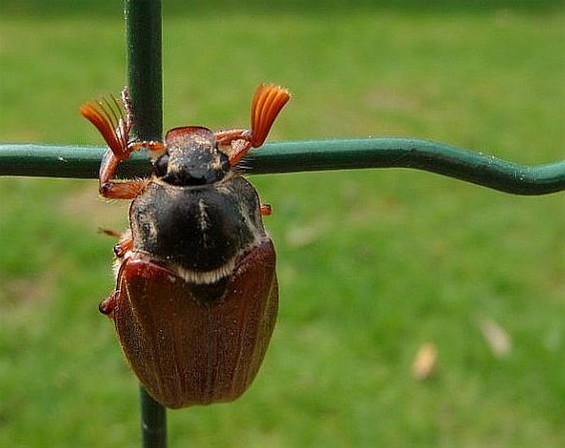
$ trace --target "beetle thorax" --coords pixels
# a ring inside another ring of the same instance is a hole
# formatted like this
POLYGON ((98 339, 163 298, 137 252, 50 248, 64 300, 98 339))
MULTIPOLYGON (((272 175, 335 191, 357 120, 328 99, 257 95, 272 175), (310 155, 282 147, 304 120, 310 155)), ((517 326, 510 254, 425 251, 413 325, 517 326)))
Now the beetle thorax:
POLYGON ((197 284, 210 284, 228 276, 233 272, 237 257, 259 244, 267 238, 261 220, 258 196, 252 186, 242 177, 234 175, 221 182, 197 187, 178 187, 157 179, 149 185, 144 193, 133 202, 130 211, 130 219, 135 251, 145 255, 169 267, 186 280, 197 284))

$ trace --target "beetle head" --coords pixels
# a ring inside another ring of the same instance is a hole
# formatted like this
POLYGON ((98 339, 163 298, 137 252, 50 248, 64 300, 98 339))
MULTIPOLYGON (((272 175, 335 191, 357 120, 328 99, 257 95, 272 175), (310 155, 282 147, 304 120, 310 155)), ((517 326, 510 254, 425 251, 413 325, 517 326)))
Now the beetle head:
POLYGON ((211 184, 223 179, 230 169, 229 157, 219 150, 214 134, 209 129, 202 127, 179 127, 168 131, 165 138, 165 152, 158 157, 153 163, 153 170, 155 175, 171 185, 182 186, 195 186, 211 184))

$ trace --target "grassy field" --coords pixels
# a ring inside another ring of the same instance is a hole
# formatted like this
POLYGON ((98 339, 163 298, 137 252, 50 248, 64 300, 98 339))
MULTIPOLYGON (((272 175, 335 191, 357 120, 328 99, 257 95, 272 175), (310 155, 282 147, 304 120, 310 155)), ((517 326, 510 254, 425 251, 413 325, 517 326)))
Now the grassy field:
MULTIPOLYGON (((263 368, 250 390, 237 403, 169 412, 170 447, 402 447, 557 447, 565 445, 565 206, 563 194, 540 197, 515 197, 431 174, 405 170, 358 171, 251 177, 264 201, 273 204, 274 214, 265 221, 277 245, 282 304, 278 324, 263 368), (425 381, 416 381, 410 367, 419 348, 429 341, 438 347, 437 373, 425 381), (481 333, 480 322, 495 321, 507 334, 512 346, 506 356, 496 357, 481 333)), ((294 10, 165 15, 164 27, 165 127, 199 123, 214 129, 247 125, 249 99, 258 81, 273 81, 289 87, 295 95, 278 122, 270 140, 366 136, 409 136, 426 138, 486 152, 527 165, 563 159, 565 103, 565 12, 555 9, 517 9, 502 6, 485 10, 350 9, 331 9, 322 14, 294 10)), ((97 305, 114 286, 110 268, 112 240, 96 232, 98 227, 124 229, 128 203, 107 203, 97 198, 96 181, 20 178, 0 179, 0 447, 138 447, 137 383, 122 357, 110 323, 97 312, 97 305)), ((8 13, 0 15, 0 141, 101 144, 101 139, 76 110, 88 98, 120 90, 125 81, 124 38, 119 6, 112 15, 85 14, 19 15, 14 2, 3 2, 8 13)))

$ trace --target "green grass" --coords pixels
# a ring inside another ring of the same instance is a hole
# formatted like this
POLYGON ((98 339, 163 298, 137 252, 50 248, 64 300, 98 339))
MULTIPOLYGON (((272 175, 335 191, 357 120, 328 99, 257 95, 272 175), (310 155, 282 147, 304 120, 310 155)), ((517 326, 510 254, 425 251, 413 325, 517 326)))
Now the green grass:
MULTIPOLYGON (((296 447, 421 446, 456 447, 556 447, 565 445, 565 314, 564 196, 514 197, 427 173, 404 170, 381 170, 251 177, 263 200, 272 204, 275 212, 266 223, 277 245, 281 296, 280 318, 264 365, 252 388, 237 403, 169 412, 170 446, 296 447), (512 337, 512 350, 504 360, 493 357, 476 324, 481 318, 495 319, 512 337), (421 383, 410 377, 410 366, 418 347, 431 340, 440 351, 436 376, 421 383)), ((290 14, 167 16, 164 25, 165 127, 201 123, 214 129, 247 125, 249 99, 258 81, 273 81, 291 88, 295 96, 275 127, 271 139, 290 139, 394 135, 426 138, 483 151, 527 165, 563 159, 565 100, 564 12, 522 11, 507 8, 456 12, 367 9, 360 13, 290 14)), ((98 227, 121 229, 126 226, 127 204, 99 201, 95 181, 17 178, 0 180, 0 447, 107 447, 138 446, 137 385, 122 356, 110 323, 97 312, 97 304, 114 287, 110 267, 112 241, 96 232, 98 227)), ((74 14, 57 17, 4 15, 0 22, 0 141, 102 144, 96 133, 76 111, 84 100, 121 89, 125 73, 122 23, 117 10, 116 17, 74 14)))

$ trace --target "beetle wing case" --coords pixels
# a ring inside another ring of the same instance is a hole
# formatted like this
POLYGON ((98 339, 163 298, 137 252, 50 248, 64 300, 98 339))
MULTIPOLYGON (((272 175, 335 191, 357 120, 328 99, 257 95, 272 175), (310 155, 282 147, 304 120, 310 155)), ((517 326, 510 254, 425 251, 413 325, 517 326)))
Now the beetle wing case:
POLYGON ((160 403, 170 408, 176 408, 235 400, 248 388, 259 370, 272 334, 278 309, 278 290, 275 269, 275 252, 271 240, 267 239, 239 257, 233 275, 229 278, 224 299, 205 304, 195 299, 189 283, 166 268, 140 258, 129 258, 122 263, 118 278, 118 294, 113 316, 122 347, 131 366, 150 394, 160 403))

